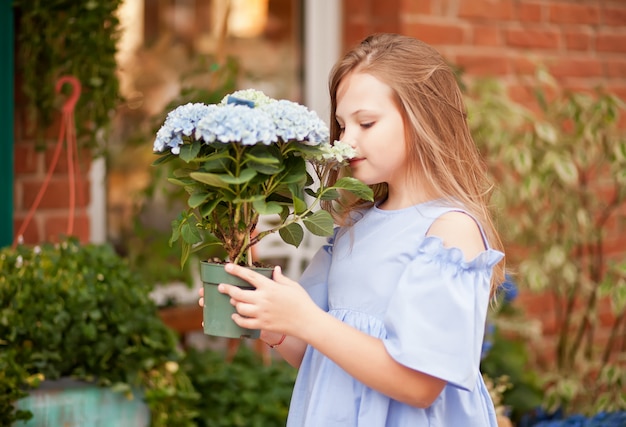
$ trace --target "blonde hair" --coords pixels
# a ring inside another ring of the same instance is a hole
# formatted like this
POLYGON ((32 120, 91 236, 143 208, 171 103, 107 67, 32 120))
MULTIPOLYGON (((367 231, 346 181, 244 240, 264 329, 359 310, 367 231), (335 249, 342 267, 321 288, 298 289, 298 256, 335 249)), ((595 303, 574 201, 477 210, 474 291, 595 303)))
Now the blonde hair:
MULTIPOLYGON (((468 211, 482 225, 491 248, 502 250, 502 245, 489 210, 489 202, 493 188, 467 123, 464 101, 453 71, 435 49, 415 38, 394 34, 376 34, 366 38, 339 61, 331 71, 329 82, 331 102, 330 135, 332 140, 339 140, 341 130, 335 116, 337 105, 337 91, 340 84, 348 75, 358 72, 372 75, 392 89, 398 107, 404 119, 407 145, 407 154, 410 160, 410 172, 413 176, 420 177, 433 198, 442 198, 468 211)), ((339 225, 349 224, 354 213, 371 206, 372 202, 347 198, 338 203, 325 203, 324 208, 330 211, 339 225)), ((497 286, 504 280, 504 260, 495 267, 492 282, 492 295, 497 286)), ((387 185, 383 183, 371 186, 374 192, 375 204, 387 198, 387 185)), ((342 175, 342 171, 327 171, 328 182, 333 183, 342 175)))

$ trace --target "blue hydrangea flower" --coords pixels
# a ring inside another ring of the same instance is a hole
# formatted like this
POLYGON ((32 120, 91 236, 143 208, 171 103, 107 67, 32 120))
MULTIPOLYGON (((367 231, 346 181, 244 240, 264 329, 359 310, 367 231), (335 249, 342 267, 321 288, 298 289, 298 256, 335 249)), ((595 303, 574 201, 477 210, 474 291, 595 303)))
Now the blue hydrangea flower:
POLYGON ((225 143, 234 142, 238 142, 244 145, 255 145, 259 143, 267 145, 277 141, 276 132, 276 128, 270 116, 257 108, 250 108, 246 106, 233 104, 217 106, 213 109, 199 121, 196 128, 195 137, 203 140, 207 143, 212 143, 216 141, 225 143))
POLYGON ((329 131, 326 125, 315 113, 304 106, 288 100, 280 100, 262 105, 258 109, 264 111, 271 117, 275 124, 276 128, 276 136, 284 141, 288 141, 293 140, 302 142, 308 145, 318 145, 323 142, 327 142, 329 138, 329 131))
POLYGON ((308 145, 328 144, 329 136, 328 127, 314 112, 299 104, 286 100, 277 101, 254 89, 238 91, 226 96, 219 104, 207 105, 200 103, 191 103, 178 107, 169 113, 163 125, 157 132, 153 150, 159 153, 169 150, 176 155, 180 153, 180 148, 184 143, 184 137, 193 137, 206 143, 221 142, 226 143, 235 142, 244 145, 269 144, 279 141, 298 141, 308 145), (234 98, 249 102, 229 103, 234 98))
POLYGON ((157 132, 153 147, 153 151, 158 152, 163 152, 168 147, 173 154, 178 154, 183 143, 183 136, 191 136, 198 122, 216 106, 210 106, 200 103, 190 103, 180 106, 169 112, 163 125, 157 132))

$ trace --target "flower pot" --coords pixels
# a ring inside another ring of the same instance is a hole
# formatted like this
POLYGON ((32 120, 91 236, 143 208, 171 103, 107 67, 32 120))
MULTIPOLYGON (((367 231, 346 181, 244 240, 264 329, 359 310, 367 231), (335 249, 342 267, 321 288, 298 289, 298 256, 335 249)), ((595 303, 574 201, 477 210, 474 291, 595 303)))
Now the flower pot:
POLYGON ((14 427, 64 426, 69 427, 97 426, 108 427, 146 427, 150 425, 150 412, 148 407, 141 397, 141 393, 136 391, 135 398, 131 400, 121 393, 89 383, 68 378, 62 378, 58 380, 42 382, 40 387, 30 391, 28 396, 16 402, 16 408, 23 410, 30 410, 33 414, 33 418, 28 421, 15 423, 14 427))
MULTIPOLYGON (((204 307, 203 311, 204 333, 213 336, 232 338, 250 338, 257 339, 260 335, 260 330, 248 329, 240 327, 233 321, 231 316, 236 312, 235 307, 230 304, 230 296, 220 293, 217 289, 217 285, 221 283, 225 283, 237 286, 243 289, 255 289, 249 283, 226 272, 223 264, 219 264, 201 261, 200 275, 203 283, 204 293, 204 307)), ((252 268, 256 271, 270 278, 272 277, 273 269, 269 268, 252 268)))

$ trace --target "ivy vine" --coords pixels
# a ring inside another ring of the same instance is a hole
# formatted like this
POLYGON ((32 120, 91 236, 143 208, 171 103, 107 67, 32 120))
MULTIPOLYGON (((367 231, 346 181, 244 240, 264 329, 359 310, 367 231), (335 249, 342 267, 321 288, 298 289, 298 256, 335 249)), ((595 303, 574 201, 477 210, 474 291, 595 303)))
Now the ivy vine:
MULTIPOLYGON (((64 0, 13 0, 17 18, 17 72, 22 81, 22 90, 26 98, 30 129, 38 137, 51 125, 63 100, 55 91, 56 80, 63 75, 73 75, 81 81, 82 92, 75 111, 76 135, 81 147, 102 148, 102 141, 111 121, 112 113, 120 101, 116 59, 117 45, 120 33, 119 21, 115 13, 123 0, 90 0, 86 1, 64 0)), ((67 85, 62 90, 66 95, 70 89, 67 85)))

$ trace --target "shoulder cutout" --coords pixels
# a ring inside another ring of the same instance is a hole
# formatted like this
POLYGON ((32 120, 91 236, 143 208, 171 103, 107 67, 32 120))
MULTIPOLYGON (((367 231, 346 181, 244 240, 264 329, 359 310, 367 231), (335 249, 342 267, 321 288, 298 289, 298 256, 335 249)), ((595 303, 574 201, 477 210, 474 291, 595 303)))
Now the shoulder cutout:
POLYGON ((443 241, 443 245, 448 248, 456 247, 462 251, 465 261, 467 262, 473 259, 486 249, 480 229, 478 225, 474 219, 466 213, 459 211, 451 211, 442 215, 433 222, 426 234, 428 236, 434 236, 438 237, 443 241))

